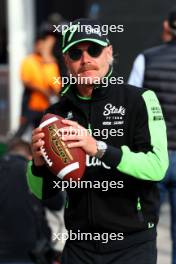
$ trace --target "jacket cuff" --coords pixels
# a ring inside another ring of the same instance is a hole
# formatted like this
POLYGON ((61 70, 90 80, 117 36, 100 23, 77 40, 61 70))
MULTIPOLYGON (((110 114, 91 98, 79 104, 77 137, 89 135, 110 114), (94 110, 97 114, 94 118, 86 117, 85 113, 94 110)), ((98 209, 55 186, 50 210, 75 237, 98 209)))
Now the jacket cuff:
POLYGON ((40 166, 36 166, 32 160, 32 164, 31 169, 33 175, 37 177, 44 177, 45 176, 47 171, 48 171, 48 168, 44 165, 40 166))
POLYGON ((101 159, 101 161, 102 161, 106 164, 112 167, 112 168, 114 167, 116 168, 120 162, 121 160, 122 155, 122 151, 121 150, 117 148, 107 144, 107 149, 105 153, 101 159))

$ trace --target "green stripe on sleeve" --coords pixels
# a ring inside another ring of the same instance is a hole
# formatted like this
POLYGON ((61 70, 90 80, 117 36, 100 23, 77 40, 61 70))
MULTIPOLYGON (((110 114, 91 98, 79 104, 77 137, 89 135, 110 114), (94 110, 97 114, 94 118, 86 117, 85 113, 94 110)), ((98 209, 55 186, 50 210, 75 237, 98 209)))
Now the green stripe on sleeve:
POLYGON ((31 167, 32 167, 32 161, 30 161, 28 162, 27 173, 27 182, 29 187, 31 191, 38 199, 42 199, 42 195, 43 183, 43 179, 42 177, 38 177, 34 175, 33 175, 31 167))
POLYGON ((166 127, 162 112, 161 107, 157 98, 153 91, 145 91, 142 96, 144 100, 147 109, 148 121, 148 126, 150 134, 150 140, 152 148, 152 151, 148 151, 147 153, 141 152, 136 153, 131 151, 128 146, 122 146, 122 158, 117 168, 120 171, 127 174, 139 179, 144 180, 159 181, 163 179, 165 175, 168 165, 167 137, 166 132, 166 127))

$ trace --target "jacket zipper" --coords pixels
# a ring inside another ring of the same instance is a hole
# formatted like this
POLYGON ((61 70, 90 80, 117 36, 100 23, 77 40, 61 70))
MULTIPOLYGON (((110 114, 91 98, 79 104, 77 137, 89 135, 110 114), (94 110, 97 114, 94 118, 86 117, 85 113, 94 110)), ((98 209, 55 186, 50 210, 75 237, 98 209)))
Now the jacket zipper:
MULTIPOLYGON (((93 202, 92 191, 91 189, 89 193, 88 191, 88 205, 90 209, 89 214, 90 220, 90 224, 94 226, 95 225, 93 215, 93 202)), ((90 105, 88 118, 87 122, 88 120, 88 129, 91 133, 92 132, 91 123, 91 116, 92 108, 92 104, 90 101, 90 105)))
MULTIPOLYGON (((90 225, 94 225, 93 214, 93 203, 92 190, 90 190, 90 193, 89 191, 87 197, 88 201, 88 217, 90 225)), ((91 132, 91 114, 92 102, 90 102, 90 105, 88 119, 86 116, 83 111, 81 111, 84 116, 86 119, 87 123, 87 127, 90 132, 91 132)), ((69 204, 69 200, 67 204, 66 202, 66 208, 68 208, 69 204)), ((81 109, 76 105, 75 105, 80 112, 81 109)))

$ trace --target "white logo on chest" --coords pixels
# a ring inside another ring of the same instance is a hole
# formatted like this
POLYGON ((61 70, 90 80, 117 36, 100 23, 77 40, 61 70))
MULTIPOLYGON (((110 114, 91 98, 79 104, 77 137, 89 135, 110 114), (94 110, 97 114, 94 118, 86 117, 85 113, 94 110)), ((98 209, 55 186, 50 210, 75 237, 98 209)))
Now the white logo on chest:
POLYGON ((109 103, 105 105, 103 115, 105 116, 109 116, 111 114, 116 114, 125 115, 125 108, 122 106, 116 107, 114 106, 110 103, 109 103))

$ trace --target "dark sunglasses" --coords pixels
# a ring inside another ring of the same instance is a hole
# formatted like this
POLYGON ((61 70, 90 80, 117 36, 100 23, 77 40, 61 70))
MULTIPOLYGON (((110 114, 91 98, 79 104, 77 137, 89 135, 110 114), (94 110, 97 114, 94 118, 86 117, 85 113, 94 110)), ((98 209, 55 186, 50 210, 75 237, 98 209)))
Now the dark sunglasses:
MULTIPOLYGON (((96 58, 100 56, 104 48, 104 47, 97 44, 91 44, 87 49, 86 51, 91 57, 96 58)), ((83 50, 80 49, 76 47, 74 47, 69 49, 68 54, 71 60, 72 59, 74 61, 80 60, 81 56, 82 58, 83 50)))

